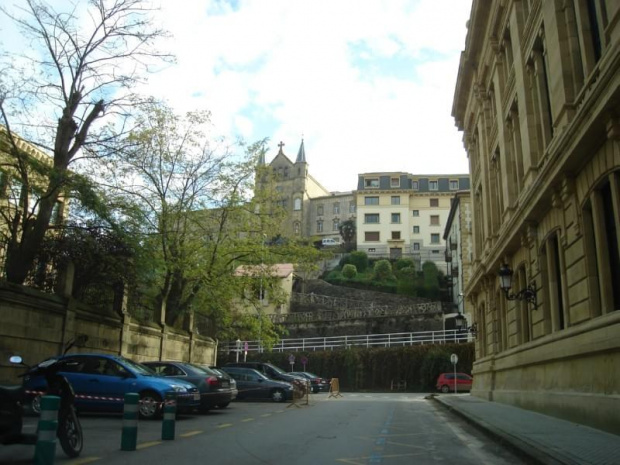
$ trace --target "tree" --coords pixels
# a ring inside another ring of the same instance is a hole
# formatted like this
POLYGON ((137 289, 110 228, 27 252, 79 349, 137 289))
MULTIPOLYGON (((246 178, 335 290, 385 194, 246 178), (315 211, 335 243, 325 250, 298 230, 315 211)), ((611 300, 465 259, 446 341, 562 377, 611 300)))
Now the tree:
POLYGON ((124 105, 136 101, 127 90, 140 79, 140 70, 144 70, 157 58, 170 58, 154 49, 154 42, 166 34, 153 26, 149 18, 150 9, 140 0, 91 0, 85 17, 78 15, 79 4, 73 5, 71 11, 57 11, 45 3, 35 0, 27 0, 14 14, 4 6, 0 11, 16 23, 31 43, 39 46, 36 52, 9 56, 4 62, 0 95, 0 108, 4 124, 8 131, 8 153, 16 160, 14 173, 21 181, 20 209, 11 217, 12 225, 7 240, 5 269, 7 280, 21 284, 26 280, 47 232, 58 198, 72 189, 71 163, 82 157, 97 157, 99 148, 110 143, 110 135, 96 129, 96 124, 105 114, 117 117, 123 113, 124 105), (20 136, 53 155, 53 162, 44 171, 45 182, 35 188, 29 180, 30 171, 14 134, 13 127, 18 127, 20 136))
MULTIPOLYGON (((216 327, 231 325, 233 303, 260 278, 265 287, 274 288, 270 301, 279 299, 268 265, 276 262, 310 263, 317 253, 313 248, 290 241, 270 241, 266 238, 277 237, 279 220, 278 210, 267 210, 267 198, 273 198, 274 192, 262 189, 254 192, 256 163, 264 152, 266 140, 247 145, 230 146, 210 134, 210 115, 206 112, 193 112, 179 116, 163 103, 152 100, 137 116, 137 127, 141 128, 119 144, 123 154, 111 155, 102 169, 109 191, 108 198, 127 207, 119 214, 128 228, 140 236, 142 245, 151 262, 139 285, 151 299, 143 304, 161 310, 165 324, 173 325, 193 309, 209 316, 216 327), (234 268, 242 265, 265 264, 259 276, 233 276, 234 268)), ((272 330, 257 310, 262 329, 266 334, 272 330)), ((260 309, 258 297, 250 297, 251 303, 260 309)))
POLYGON ((348 219, 339 224, 338 228, 340 234, 343 239, 345 251, 350 251, 354 249, 354 245, 356 238, 356 226, 354 220, 348 219))

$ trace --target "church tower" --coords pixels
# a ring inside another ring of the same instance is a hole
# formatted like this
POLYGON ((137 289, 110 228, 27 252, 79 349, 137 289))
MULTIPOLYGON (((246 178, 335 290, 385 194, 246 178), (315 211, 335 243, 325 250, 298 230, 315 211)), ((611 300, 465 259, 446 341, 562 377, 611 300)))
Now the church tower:
MULTIPOLYGON (((309 175, 304 142, 302 138, 295 163, 292 162, 284 152, 284 142, 278 144, 279 149, 277 154, 269 164, 275 178, 277 198, 273 201, 286 211, 286 218, 282 226, 282 235, 286 237, 311 237, 310 222, 310 215, 311 199, 320 196, 329 195, 328 191, 324 188, 309 175)), ((264 164, 266 160, 262 159, 258 161, 264 164)))

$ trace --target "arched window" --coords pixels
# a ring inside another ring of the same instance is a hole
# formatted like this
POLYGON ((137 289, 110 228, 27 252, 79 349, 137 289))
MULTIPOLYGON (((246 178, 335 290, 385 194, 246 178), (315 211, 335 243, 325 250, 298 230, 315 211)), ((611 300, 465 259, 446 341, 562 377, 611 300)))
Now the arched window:
POLYGON ((301 200, 300 198, 296 198, 294 201, 294 210, 301 210, 301 200))

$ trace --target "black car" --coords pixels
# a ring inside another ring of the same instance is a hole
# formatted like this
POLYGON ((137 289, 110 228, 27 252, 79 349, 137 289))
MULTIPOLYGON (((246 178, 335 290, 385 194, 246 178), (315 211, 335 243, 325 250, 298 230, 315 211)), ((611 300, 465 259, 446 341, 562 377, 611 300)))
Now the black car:
POLYGON ((330 387, 330 380, 320 377, 312 373, 308 372, 291 372, 290 374, 303 377, 310 381, 311 387, 313 393, 324 392, 328 392, 330 387))
POLYGON ((226 364, 223 368, 233 367, 250 368, 258 371, 273 380, 282 381, 294 384, 298 384, 305 386, 307 380, 301 376, 296 376, 286 372, 280 368, 270 363, 264 362, 232 362, 226 364))
POLYGON ((224 366, 220 368, 236 380, 238 391, 238 399, 270 399, 275 402, 284 402, 293 398, 293 385, 289 383, 270 379, 262 373, 254 369, 239 367, 224 366))
POLYGON ((224 408, 228 406, 236 394, 231 387, 228 376, 223 376, 212 370, 206 367, 184 362, 166 361, 151 362, 143 362, 143 364, 160 375, 166 377, 180 379, 191 383, 197 387, 200 393, 200 411, 207 411, 214 407, 224 408))

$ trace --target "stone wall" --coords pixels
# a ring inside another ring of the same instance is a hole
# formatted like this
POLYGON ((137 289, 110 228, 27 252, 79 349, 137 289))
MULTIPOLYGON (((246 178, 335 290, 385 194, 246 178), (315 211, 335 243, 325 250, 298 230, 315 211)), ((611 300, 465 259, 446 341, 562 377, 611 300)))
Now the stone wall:
POLYGON ((404 332, 439 331, 443 329, 443 316, 444 310, 442 304, 425 299, 385 293, 334 286, 321 280, 307 280, 304 284, 305 293, 294 293, 291 304, 291 315, 272 316, 272 321, 285 327, 288 331, 287 338, 325 337, 362 334, 382 334, 404 332))
POLYGON ((31 364, 61 353, 68 342, 78 336, 83 336, 86 341, 83 346, 73 348, 70 352, 90 352, 118 354, 138 362, 149 360, 180 360, 206 364, 216 364, 217 343, 210 338, 198 335, 193 329, 193 318, 188 319, 187 330, 179 330, 155 324, 144 324, 135 320, 127 313, 102 313, 79 303, 75 299, 46 294, 38 291, 8 284, 0 284, 0 382, 15 384, 21 382, 16 376, 24 370, 11 366, 8 361, 11 355, 20 355, 26 363, 31 364))

